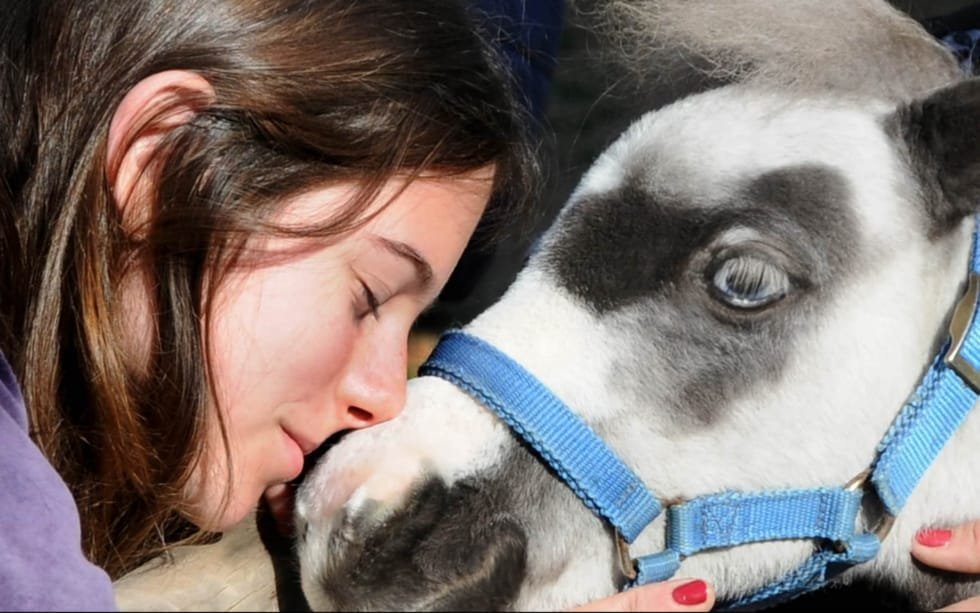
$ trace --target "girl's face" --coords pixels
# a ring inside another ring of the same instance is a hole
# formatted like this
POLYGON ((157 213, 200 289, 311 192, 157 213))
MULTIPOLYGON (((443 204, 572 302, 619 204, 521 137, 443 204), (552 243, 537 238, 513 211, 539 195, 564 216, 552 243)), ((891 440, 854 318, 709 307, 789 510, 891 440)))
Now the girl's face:
MULTIPOLYGON (((250 247, 242 263, 219 288, 209 326, 211 349, 211 376, 226 429, 229 451, 226 455, 217 419, 211 419, 204 452, 186 490, 187 516, 204 529, 223 530, 242 520, 267 488, 296 478, 307 455, 337 431, 368 426, 395 417, 403 407, 407 372, 407 339, 412 322, 437 296, 457 262, 490 196, 492 171, 488 169, 449 178, 420 178, 409 184, 382 212, 356 231, 325 247, 306 239, 269 239, 250 247), (231 494, 224 506, 225 491, 231 494)), ((289 224, 314 223, 349 193, 343 188, 333 187, 310 192, 289 202, 280 221, 289 224)), ((393 180, 372 206, 385 202, 404 184, 393 180)))

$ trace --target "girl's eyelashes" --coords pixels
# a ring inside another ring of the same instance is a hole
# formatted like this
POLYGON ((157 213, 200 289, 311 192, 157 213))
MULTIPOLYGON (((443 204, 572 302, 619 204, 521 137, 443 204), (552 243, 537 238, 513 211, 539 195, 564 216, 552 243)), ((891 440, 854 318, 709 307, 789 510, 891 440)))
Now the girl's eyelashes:
POLYGON ((377 297, 367 284, 363 280, 359 280, 363 291, 363 297, 369 313, 378 319, 380 314, 379 311, 380 303, 377 297))

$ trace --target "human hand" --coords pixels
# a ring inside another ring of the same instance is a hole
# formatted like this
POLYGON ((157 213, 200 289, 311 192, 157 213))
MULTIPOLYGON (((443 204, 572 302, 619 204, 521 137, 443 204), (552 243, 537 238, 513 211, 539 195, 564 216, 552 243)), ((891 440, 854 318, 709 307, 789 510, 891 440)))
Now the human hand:
POLYGON ((680 579, 634 588, 607 598, 584 605, 572 610, 581 612, 592 611, 708 611, 713 607, 715 599, 713 588, 702 580, 680 579))
MULTIPOLYGON (((937 528, 920 530, 916 535, 911 551, 912 555, 921 562, 935 568, 967 574, 980 574, 980 520, 950 529, 937 528)), ((939 611, 980 611, 980 596, 976 596, 944 608, 939 611)))

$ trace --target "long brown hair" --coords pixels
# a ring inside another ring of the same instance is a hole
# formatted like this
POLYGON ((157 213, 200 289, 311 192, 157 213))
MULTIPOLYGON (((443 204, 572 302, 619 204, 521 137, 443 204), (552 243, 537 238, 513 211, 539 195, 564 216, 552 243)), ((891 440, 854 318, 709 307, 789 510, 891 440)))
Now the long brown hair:
POLYGON ((356 226, 379 187, 396 174, 427 171, 457 173, 494 164, 497 199, 503 203, 523 204, 533 165, 520 110, 493 48, 465 8, 446 0, 13 0, 5 2, 0 29, 0 347, 14 366, 24 392, 34 438, 72 490, 81 514, 84 546, 88 556, 117 577, 159 550, 175 523, 182 489, 201 451, 208 399, 207 350, 200 328, 208 313, 208 296, 248 235, 296 230, 273 227, 268 221, 285 197, 335 181, 357 181, 362 191, 321 225, 302 232, 336 237, 356 226), (138 239, 126 233, 106 177, 107 134, 112 114, 127 92, 143 78, 172 68, 193 71, 210 81, 215 93, 186 124, 173 129, 160 147, 151 217, 138 239), (137 370, 127 360, 122 339, 120 284, 137 256, 151 265, 155 316, 149 368, 137 370))

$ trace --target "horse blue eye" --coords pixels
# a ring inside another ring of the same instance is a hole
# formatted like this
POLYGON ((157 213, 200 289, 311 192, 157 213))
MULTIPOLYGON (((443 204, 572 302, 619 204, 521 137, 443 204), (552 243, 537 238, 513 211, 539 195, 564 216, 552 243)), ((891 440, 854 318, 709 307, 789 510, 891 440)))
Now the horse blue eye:
POLYGON ((752 256, 738 256, 725 260, 715 270, 711 280, 717 298, 732 307, 740 309, 755 309, 769 305, 785 297, 791 289, 791 283, 786 273, 768 262, 752 256))

